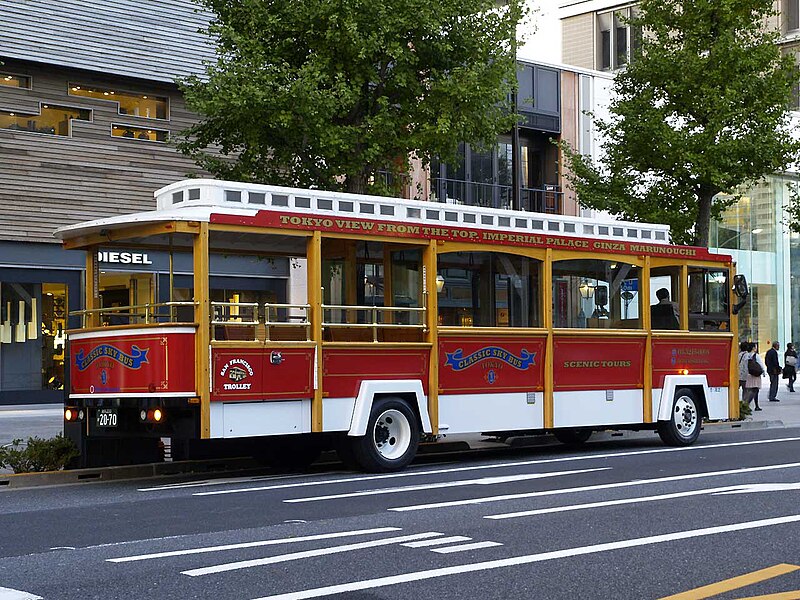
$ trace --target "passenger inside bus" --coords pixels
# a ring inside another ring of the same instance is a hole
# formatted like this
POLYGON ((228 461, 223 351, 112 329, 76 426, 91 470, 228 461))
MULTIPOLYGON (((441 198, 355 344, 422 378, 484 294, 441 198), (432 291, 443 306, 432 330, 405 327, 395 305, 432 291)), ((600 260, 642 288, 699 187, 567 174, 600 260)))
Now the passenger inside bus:
POLYGON ((651 325, 653 329, 676 330, 680 328, 679 319, 679 310, 677 305, 671 301, 668 288, 661 288, 656 291, 656 297, 658 302, 650 307, 651 313, 651 325))

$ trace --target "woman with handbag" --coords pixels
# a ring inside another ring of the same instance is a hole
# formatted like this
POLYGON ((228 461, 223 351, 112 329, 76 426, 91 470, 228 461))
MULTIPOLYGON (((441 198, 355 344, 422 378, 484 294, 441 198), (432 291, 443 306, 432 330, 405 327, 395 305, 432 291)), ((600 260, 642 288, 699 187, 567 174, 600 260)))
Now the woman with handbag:
POLYGON ((758 397, 763 377, 767 370, 753 342, 748 343, 747 363, 747 371, 745 383, 745 400, 747 403, 754 402, 755 406, 753 410, 758 411, 762 410, 759 405, 758 397))
POLYGON ((792 343, 788 343, 785 354, 783 374, 783 379, 788 379, 787 387, 790 392, 794 392, 794 384, 797 374, 796 366, 797 368, 798 355, 792 343))

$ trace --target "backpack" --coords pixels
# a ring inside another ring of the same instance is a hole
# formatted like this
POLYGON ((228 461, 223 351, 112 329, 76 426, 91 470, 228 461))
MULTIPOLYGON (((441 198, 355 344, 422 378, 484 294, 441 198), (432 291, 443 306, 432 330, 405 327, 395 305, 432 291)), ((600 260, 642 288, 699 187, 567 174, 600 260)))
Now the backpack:
POLYGON ((748 359, 747 365, 748 373, 752 376, 763 376, 763 369, 754 356, 748 359))

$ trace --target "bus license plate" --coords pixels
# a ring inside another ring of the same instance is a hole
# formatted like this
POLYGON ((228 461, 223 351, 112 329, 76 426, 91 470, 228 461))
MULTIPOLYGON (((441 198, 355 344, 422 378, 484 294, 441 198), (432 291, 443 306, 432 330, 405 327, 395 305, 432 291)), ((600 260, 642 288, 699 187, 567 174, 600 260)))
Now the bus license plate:
POLYGON ((118 423, 118 413, 116 408, 101 408, 97 410, 96 417, 96 427, 117 427, 118 423))

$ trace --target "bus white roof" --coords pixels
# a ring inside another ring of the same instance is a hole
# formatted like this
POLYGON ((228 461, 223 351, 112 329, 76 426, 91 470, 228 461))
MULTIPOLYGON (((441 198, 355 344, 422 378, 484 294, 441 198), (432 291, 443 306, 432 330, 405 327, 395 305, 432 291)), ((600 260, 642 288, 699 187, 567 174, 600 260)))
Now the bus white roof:
POLYGON ((56 237, 65 240, 136 225, 169 221, 187 221, 208 222, 214 214, 254 216, 260 211, 271 210, 284 213, 307 214, 417 223, 438 226, 464 227, 518 233, 533 233, 625 241, 644 241, 657 244, 669 244, 669 225, 593 219, 544 213, 535 213, 464 205, 447 202, 433 202, 334 192, 205 179, 190 179, 171 184, 155 192, 156 210, 100 219, 62 227, 55 231, 56 237))

